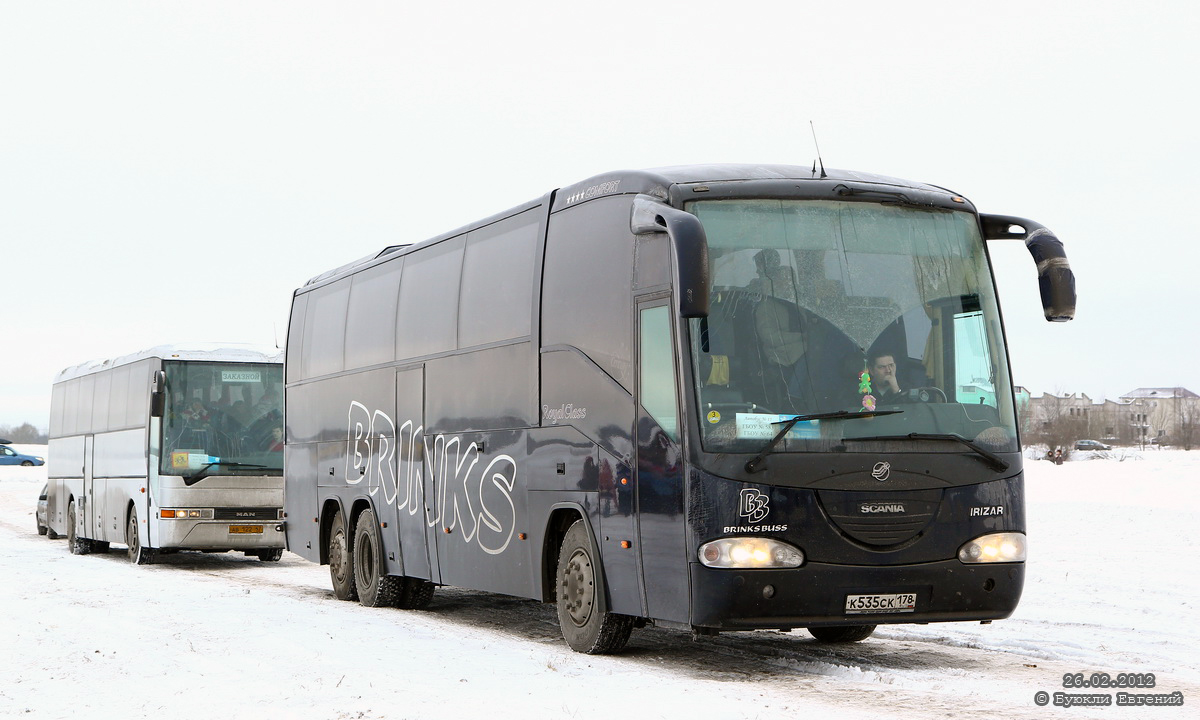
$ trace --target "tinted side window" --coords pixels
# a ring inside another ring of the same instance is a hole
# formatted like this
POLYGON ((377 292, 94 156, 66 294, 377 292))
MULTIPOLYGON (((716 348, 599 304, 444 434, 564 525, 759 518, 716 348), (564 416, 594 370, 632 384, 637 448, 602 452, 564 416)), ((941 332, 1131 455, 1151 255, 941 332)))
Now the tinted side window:
POLYGON ((308 294, 294 296, 289 322, 288 333, 285 348, 286 382, 295 382, 302 379, 302 360, 303 332, 308 301, 308 294))
POLYGON ((544 346, 563 344, 579 348, 627 389, 632 389, 631 300, 634 237, 629 228, 629 199, 620 196, 595 200, 555 214, 550 219, 546 250, 542 304, 542 334, 544 346))
POLYGON ((59 437, 63 435, 63 417, 66 398, 66 383, 60 383, 53 386, 52 394, 50 424, 49 433, 51 437, 59 437))
POLYGON ((671 440, 678 442, 679 438, 676 404, 676 391, 673 348, 671 332, 669 309, 665 305, 643 309, 641 313, 640 342, 640 401, 642 406, 664 431, 671 440))
POLYGON ((395 356, 396 307, 403 263, 399 259, 366 270, 355 275, 352 280, 346 324, 346 369, 370 366, 393 361, 395 356))
POLYGON ((459 287, 462 265, 464 237, 460 236, 405 256, 404 280, 401 284, 396 334, 396 358, 401 360, 454 350, 457 346, 457 324, 459 287))
POLYGON ((77 379, 64 382, 64 400, 61 436, 70 436, 81 433, 78 421, 78 414, 80 381, 77 379))
POLYGON ((75 424, 76 432, 80 434, 89 434, 94 432, 91 426, 92 406, 95 388, 96 375, 88 375, 79 380, 79 387, 78 402, 75 408, 75 424))
POLYGON ((147 359, 134 364, 130 368, 128 391, 126 397, 124 426, 129 427, 143 427, 147 425, 149 414, 149 402, 151 375, 151 369, 157 365, 159 361, 147 359))
POLYGON ((126 411, 128 402, 129 384, 130 375, 133 365, 124 365, 114 369, 111 373, 110 397, 108 405, 108 416, 107 425, 109 430, 115 430, 126 426, 126 411))
POLYGON ((344 368, 343 354, 345 335, 346 313, 351 279, 347 278, 310 293, 305 321, 305 330, 302 350, 303 374, 308 378, 339 372, 344 368))
POLYGON ((99 372, 95 377, 95 381, 91 411, 91 415, 89 423, 93 433, 106 432, 109 428, 109 403, 112 380, 112 372, 99 372))
POLYGON ((468 234, 462 276, 462 287, 459 326, 459 345, 465 347, 528 336, 531 328, 533 273, 538 224, 538 211, 534 209, 468 234))

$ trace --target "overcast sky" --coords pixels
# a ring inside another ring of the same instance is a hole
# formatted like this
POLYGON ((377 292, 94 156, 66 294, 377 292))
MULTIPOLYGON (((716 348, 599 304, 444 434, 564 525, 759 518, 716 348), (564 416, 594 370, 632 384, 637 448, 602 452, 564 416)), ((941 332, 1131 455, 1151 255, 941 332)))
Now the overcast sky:
POLYGON ((815 154, 808 121, 814 121, 826 166, 880 173, 949 187, 988 212, 1036 218, 1062 238, 1078 280, 1078 319, 1065 325, 1042 320, 1033 263, 1021 243, 992 244, 1016 383, 1032 389, 1114 398, 1138 386, 1184 386, 1200 393, 1200 346, 1193 314, 1200 255, 1190 216, 1200 196, 1196 177, 1200 12, 1194 2, 987 3, 625 2, 581 3, 39 2, 0 0, 0 305, 0 425, 47 425, 51 381, 66 366, 178 341, 284 343, 291 293, 308 278, 396 243, 425 239, 607 170, 709 162, 811 163, 815 154))

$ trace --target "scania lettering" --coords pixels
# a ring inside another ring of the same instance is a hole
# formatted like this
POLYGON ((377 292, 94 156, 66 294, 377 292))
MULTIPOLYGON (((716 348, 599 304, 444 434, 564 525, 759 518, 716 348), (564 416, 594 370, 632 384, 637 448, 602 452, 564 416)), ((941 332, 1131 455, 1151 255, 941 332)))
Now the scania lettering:
POLYGON ((1039 224, 1016 217, 981 214, 965 197, 935 186, 861 173, 779 166, 717 165, 609 173, 549 192, 539 199, 425 241, 393 247, 314 278, 295 292, 287 341, 286 533, 289 549, 328 567, 336 596, 373 606, 425 607, 440 584, 556 602, 564 638, 578 652, 609 653, 625 645, 633 627, 662 626, 703 633, 805 627, 821 641, 861 640, 880 623, 996 620, 1014 612, 1024 581, 1026 524, 1021 456, 1007 352, 986 241, 1023 240, 1036 263, 1046 319, 1070 320, 1075 308, 1074 279, 1058 239, 1039 224))
POLYGON ((107 552, 111 542, 126 546, 130 561, 145 565, 160 556, 182 550, 221 551, 237 550, 267 561, 279 561, 283 551, 283 358, 279 349, 193 344, 161 346, 110 360, 82 364, 59 372, 52 391, 49 455, 48 517, 50 529, 67 537, 71 553, 107 552))

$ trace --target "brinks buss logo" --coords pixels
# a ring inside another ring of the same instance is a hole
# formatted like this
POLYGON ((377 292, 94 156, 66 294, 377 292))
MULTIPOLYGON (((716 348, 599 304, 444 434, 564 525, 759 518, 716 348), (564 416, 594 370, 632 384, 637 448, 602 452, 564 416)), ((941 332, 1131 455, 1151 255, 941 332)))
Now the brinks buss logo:
POLYGON ((769 497, 758 490, 751 488, 741 490, 739 505, 739 515, 745 518, 751 523, 758 523, 765 519, 769 512, 769 497))

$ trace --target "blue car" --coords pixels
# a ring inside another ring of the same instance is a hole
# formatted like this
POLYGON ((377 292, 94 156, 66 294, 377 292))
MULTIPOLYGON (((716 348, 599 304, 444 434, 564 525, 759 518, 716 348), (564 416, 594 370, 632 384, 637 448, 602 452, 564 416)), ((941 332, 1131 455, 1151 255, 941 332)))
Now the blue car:
POLYGON ((41 457, 17 453, 16 451, 7 446, 0 446, 0 465, 40 466, 45 464, 45 460, 41 457))

